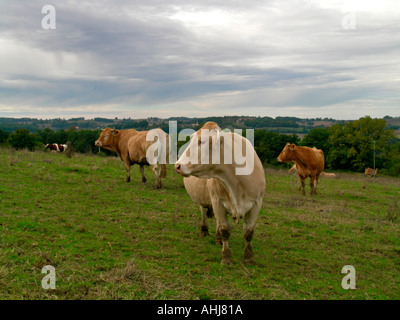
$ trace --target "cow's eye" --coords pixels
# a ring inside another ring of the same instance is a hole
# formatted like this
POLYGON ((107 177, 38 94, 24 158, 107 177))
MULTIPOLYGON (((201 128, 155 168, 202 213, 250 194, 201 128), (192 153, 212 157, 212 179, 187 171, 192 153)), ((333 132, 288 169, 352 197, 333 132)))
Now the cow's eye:
POLYGON ((109 135, 110 134, 106 134, 105 137, 108 137, 109 135))

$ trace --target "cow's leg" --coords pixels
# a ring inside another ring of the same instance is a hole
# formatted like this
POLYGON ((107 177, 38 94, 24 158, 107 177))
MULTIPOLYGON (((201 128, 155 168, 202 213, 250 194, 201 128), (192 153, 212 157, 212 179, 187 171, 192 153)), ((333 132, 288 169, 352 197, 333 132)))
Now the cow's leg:
POLYGON ((161 166, 157 164, 150 166, 152 167, 152 171, 154 172, 156 180, 156 188, 159 189, 162 187, 161 174, 161 166))
POLYGON ((207 208, 200 206, 201 212, 201 236, 208 236, 209 234, 207 222, 207 214, 208 208, 207 208))
POLYGON ((298 175, 301 184, 300 185, 300 191, 301 191, 303 196, 305 196, 305 178, 300 175, 298 175))
POLYGON ((315 185, 315 176, 310 176, 310 182, 309 182, 311 190, 310 193, 311 195, 316 194, 315 185))
POLYGON ((222 245, 222 235, 220 233, 219 223, 217 219, 216 222, 216 232, 215 241, 218 245, 222 245))
POLYGON ((253 263, 254 261, 254 256, 252 248, 251 243, 254 233, 254 229, 262 203, 261 201, 258 201, 249 212, 246 213, 244 221, 243 230, 243 234, 245 241, 244 258, 244 262, 247 263, 253 263))
POLYGON ((316 195, 317 191, 317 187, 319 180, 320 175, 318 175, 315 177, 314 186, 314 192, 316 195))
POLYGON ((126 182, 130 182, 130 161, 125 161, 124 164, 125 162, 126 176, 127 174, 126 178, 126 182))
POLYGON ((140 172, 142 176, 142 182, 145 183, 147 182, 147 180, 144 173, 144 165, 140 165, 140 172))
POLYGON ((218 229, 217 231, 220 235, 222 239, 222 255, 221 264, 231 264, 232 262, 231 252, 229 247, 230 227, 227 218, 227 214, 225 209, 221 203, 216 198, 212 200, 214 214, 218 223, 218 229))

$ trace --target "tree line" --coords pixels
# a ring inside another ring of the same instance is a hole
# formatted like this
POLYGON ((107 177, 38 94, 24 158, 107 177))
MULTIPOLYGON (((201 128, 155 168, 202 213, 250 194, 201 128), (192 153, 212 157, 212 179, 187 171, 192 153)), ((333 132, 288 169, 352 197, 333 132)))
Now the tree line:
MULTIPOLYGON (((394 176, 400 176, 400 139, 394 135, 394 130, 387 127, 385 119, 373 119, 368 116, 355 121, 335 124, 330 127, 312 129, 301 139, 295 134, 288 135, 270 131, 266 129, 256 129, 254 135, 255 150, 264 164, 278 165, 277 157, 287 142, 303 146, 315 147, 324 151, 327 170, 344 170, 361 172, 367 167, 373 167, 375 157, 375 166, 382 173, 394 176)), ((7 132, 0 129, 0 143, 18 149, 26 148, 31 151, 43 149, 47 143, 57 143, 64 144, 69 141, 77 152, 86 153, 115 155, 115 153, 95 146, 94 141, 99 137, 101 130, 80 129, 72 127, 67 130, 54 130, 47 128, 31 133, 26 128, 21 128, 12 133, 7 132)), ((162 127, 168 134, 168 126, 162 127)), ((178 148, 184 143, 180 141, 178 148)), ((184 128, 178 125, 178 130, 184 128)))

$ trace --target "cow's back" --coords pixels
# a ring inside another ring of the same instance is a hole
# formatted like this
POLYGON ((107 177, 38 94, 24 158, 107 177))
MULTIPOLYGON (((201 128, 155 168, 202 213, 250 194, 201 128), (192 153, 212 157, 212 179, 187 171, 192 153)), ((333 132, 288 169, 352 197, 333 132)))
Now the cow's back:
POLYGON ((325 162, 324 155, 323 151, 315 148, 304 147, 296 146, 296 153, 298 158, 296 162, 296 164, 301 164, 299 165, 301 166, 297 165, 297 168, 302 167, 314 171, 314 170, 320 173, 324 170, 324 166, 325 162))

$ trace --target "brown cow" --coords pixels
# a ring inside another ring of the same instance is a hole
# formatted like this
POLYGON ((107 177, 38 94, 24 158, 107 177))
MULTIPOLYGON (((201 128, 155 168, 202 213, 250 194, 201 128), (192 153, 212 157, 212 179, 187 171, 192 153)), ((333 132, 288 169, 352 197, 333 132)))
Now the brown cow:
POLYGON ((303 195, 305 195, 305 179, 310 177, 311 194, 316 194, 316 189, 318 182, 319 177, 324 169, 324 163, 325 163, 323 151, 315 148, 297 146, 294 144, 287 143, 286 145, 278 157, 278 162, 287 162, 285 163, 293 162, 296 164, 296 168, 298 176, 301 182, 300 190, 301 190, 303 195))
POLYGON ((169 135, 159 128, 148 131, 138 131, 134 129, 120 130, 106 128, 101 132, 100 137, 96 140, 95 145, 116 152, 125 165, 127 176, 125 181, 130 182, 130 165, 139 164, 142 177, 142 182, 145 183, 146 179, 144 173, 144 165, 150 165, 156 177, 156 188, 162 188, 162 178, 166 178, 169 149, 169 135), (156 156, 155 149, 153 153, 148 150, 158 148, 156 156))
POLYGON ((211 218, 214 216, 212 208, 212 204, 211 199, 207 185, 207 180, 209 179, 204 179, 198 178, 194 176, 190 176, 183 179, 186 190, 193 202, 199 205, 201 210, 201 236, 209 236, 207 221, 207 217, 211 218))
POLYGON ((370 169, 369 167, 365 169, 365 175, 369 176, 370 177, 374 176, 374 178, 377 174, 377 172, 378 168, 375 169, 375 170, 371 168, 370 169))
POLYGON ((258 215, 262 205, 266 182, 263 166, 250 141, 236 133, 222 131, 215 122, 207 122, 202 128, 193 135, 190 143, 175 165, 175 171, 185 177, 193 176, 207 179, 207 185, 217 225, 217 233, 222 242, 222 258, 221 263, 228 264, 232 263, 231 252, 229 248, 230 227, 227 217, 228 212, 237 223, 243 218, 243 234, 245 241, 244 262, 254 262, 254 256, 251 244, 258 215))

